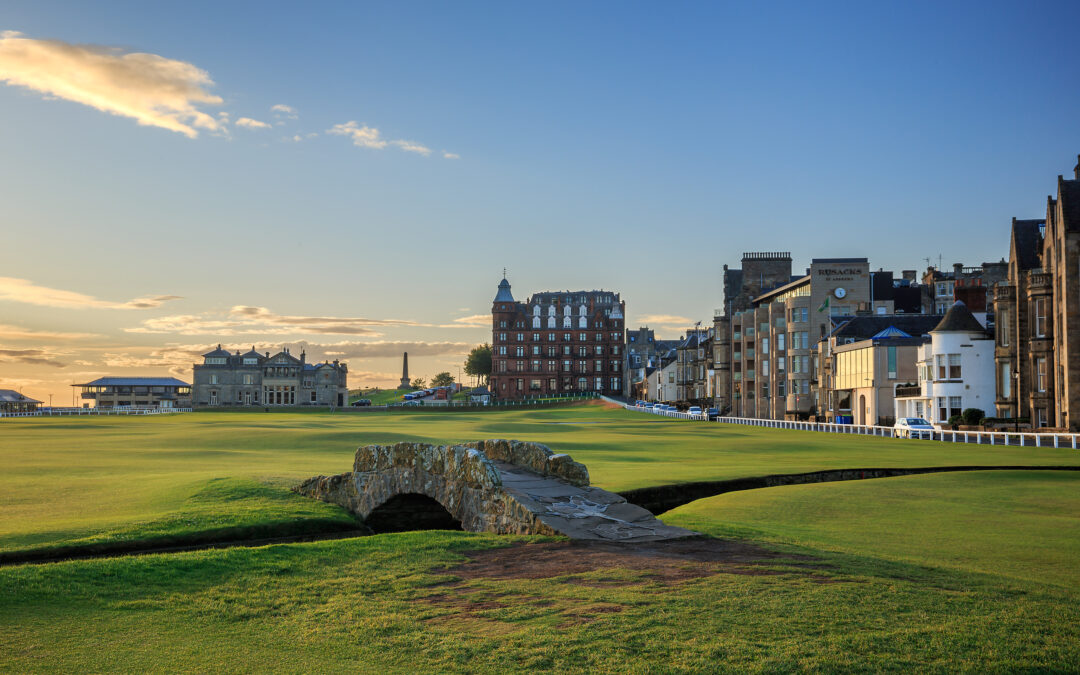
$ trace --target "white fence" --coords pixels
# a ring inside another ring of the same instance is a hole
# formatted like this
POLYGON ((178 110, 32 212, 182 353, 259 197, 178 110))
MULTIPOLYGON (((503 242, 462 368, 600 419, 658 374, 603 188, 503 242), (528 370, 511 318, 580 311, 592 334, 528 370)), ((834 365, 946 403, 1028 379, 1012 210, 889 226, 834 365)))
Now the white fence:
MULTIPOLYGON (((1080 434, 989 431, 956 431, 935 429, 929 432, 930 440, 976 444, 1066 448, 1077 449, 1080 445, 1078 441, 1080 434)), ((892 427, 861 425, 729 417, 718 417, 715 422, 772 428, 885 437, 897 437, 897 431, 892 427)), ((627 410, 650 413, 683 419, 700 420, 707 419, 707 415, 691 415, 687 413, 655 411, 653 409, 622 404, 627 410)))
POLYGON ((70 416, 133 415, 154 415, 187 412, 191 412, 191 408, 126 407, 114 407, 112 408, 48 408, 27 412, 0 412, 0 418, 31 417, 70 416))

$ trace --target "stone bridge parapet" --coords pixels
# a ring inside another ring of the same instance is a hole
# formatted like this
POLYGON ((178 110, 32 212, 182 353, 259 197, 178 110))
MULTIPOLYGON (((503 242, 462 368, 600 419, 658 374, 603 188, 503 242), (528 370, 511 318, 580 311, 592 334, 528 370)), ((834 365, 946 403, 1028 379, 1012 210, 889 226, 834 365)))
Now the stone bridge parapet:
POLYGON ((298 493, 341 506, 365 521, 396 496, 421 495, 437 502, 467 531, 505 534, 562 534, 583 539, 654 540, 694 534, 688 531, 664 525, 644 509, 627 503, 621 496, 590 486, 587 467, 538 443, 496 439, 451 445, 408 443, 363 446, 357 450, 352 471, 337 476, 316 476, 293 489, 298 493))

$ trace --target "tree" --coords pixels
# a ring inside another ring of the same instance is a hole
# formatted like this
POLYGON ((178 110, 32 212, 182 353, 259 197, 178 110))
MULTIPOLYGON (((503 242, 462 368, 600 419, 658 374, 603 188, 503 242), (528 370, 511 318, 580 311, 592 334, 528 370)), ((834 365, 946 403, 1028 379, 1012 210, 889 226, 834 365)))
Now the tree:
POLYGON ((492 349, 490 345, 485 343, 472 349, 468 355, 464 365, 464 372, 481 380, 483 384, 487 384, 488 377, 491 373, 492 369, 492 349))
POLYGON ((431 380, 431 387, 437 387, 448 386, 454 384, 454 377, 448 372, 444 371, 436 374, 431 380))
POLYGON ((421 389, 426 388, 425 379, 417 377, 411 380, 411 386, 415 389, 421 389))

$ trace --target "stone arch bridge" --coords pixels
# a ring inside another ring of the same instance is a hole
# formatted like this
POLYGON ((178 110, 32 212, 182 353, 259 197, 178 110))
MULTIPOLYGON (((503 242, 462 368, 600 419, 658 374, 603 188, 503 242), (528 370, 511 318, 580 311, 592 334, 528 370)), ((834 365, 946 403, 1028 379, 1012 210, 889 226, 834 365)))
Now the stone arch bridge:
POLYGON ((315 477, 294 488, 298 493, 344 507, 364 521, 374 532, 416 529, 459 529, 489 533, 564 535, 576 539, 631 541, 656 541, 697 535, 689 530, 665 525, 644 508, 627 503, 621 496, 589 485, 588 469, 565 454, 556 454, 542 444, 505 440, 490 440, 452 445, 434 445, 415 443, 364 446, 357 450, 352 471, 340 475, 315 477))

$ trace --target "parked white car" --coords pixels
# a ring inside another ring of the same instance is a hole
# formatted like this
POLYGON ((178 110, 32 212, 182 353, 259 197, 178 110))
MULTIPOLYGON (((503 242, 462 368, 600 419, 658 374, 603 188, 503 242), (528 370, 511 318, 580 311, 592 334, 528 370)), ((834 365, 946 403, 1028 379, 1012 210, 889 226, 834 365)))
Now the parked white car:
POLYGON ((699 406, 692 406, 686 411, 690 414, 695 415, 702 415, 702 408, 699 406))
POLYGON ((894 435, 898 437, 905 438, 932 439, 935 429, 926 419, 911 417, 899 418, 894 426, 894 435))

